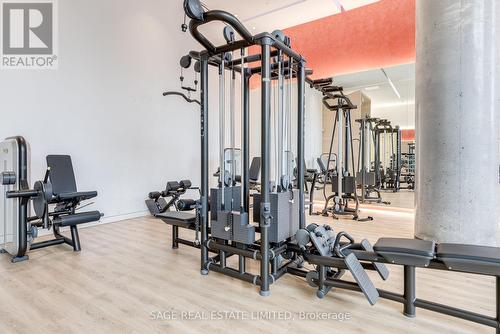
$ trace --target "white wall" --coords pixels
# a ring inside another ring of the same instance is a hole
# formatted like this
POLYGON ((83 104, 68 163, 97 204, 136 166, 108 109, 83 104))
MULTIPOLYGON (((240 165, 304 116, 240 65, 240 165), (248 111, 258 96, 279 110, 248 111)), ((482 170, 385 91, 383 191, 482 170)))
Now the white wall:
POLYGON ((390 120, 393 125, 398 125, 403 129, 415 129, 415 105, 414 101, 410 101, 412 102, 397 104, 372 104, 371 116, 375 118, 386 119, 390 120))
MULTIPOLYGON (((166 180, 191 178, 195 184, 199 182, 199 109, 177 98, 165 98, 160 95, 165 89, 178 89, 179 58, 192 48, 199 49, 192 38, 179 30, 182 19, 182 1, 146 0, 105 1, 101 0, 59 0, 59 69, 55 71, 0 71, 0 98, 1 108, 0 137, 23 135, 32 145, 32 181, 43 178, 46 154, 70 154, 73 158, 78 185, 81 190, 99 190, 99 195, 93 208, 101 210, 109 221, 140 215, 146 212, 144 201, 147 192, 165 187, 166 180)), ((191 74, 186 74, 186 80, 191 80, 191 74)))

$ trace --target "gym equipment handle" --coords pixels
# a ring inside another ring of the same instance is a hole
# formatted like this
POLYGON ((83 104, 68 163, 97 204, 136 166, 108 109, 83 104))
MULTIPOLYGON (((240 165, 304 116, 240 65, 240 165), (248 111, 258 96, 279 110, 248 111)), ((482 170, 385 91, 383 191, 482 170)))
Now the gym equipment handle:
POLYGON ((35 190, 21 190, 19 191, 10 191, 6 192, 6 198, 25 198, 34 197, 38 196, 39 192, 35 190))
POLYGON ((342 258, 345 257, 344 253, 343 253, 345 249, 349 248, 353 243, 354 245, 354 238, 351 237, 348 233, 344 232, 339 232, 341 233, 338 233, 333 247, 336 254, 338 256, 342 258), (348 241, 345 245, 341 246, 340 242, 343 237, 344 237, 349 240, 348 241))
POLYGON ((199 27, 210 22, 215 21, 220 21, 227 24, 233 28, 247 43, 252 44, 253 42, 253 37, 251 34, 237 18, 231 14, 227 12, 219 10, 213 10, 204 13, 202 19, 192 19, 190 22, 190 30, 193 37, 211 53, 214 54, 216 53, 216 47, 202 34, 198 30, 199 27))
POLYGON ((199 105, 201 105, 200 101, 193 99, 191 99, 184 94, 179 92, 165 92, 164 91, 163 96, 169 96, 174 95, 179 96, 183 98, 189 103, 195 103, 199 105))

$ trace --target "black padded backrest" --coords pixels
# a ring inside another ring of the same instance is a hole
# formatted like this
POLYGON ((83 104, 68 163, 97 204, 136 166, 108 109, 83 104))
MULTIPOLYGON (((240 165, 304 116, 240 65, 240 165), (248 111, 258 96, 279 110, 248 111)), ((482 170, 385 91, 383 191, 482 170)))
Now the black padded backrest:
POLYGON ((259 177, 260 177, 261 159, 260 157, 254 157, 252 160, 251 165, 249 171, 249 179, 253 181, 258 181, 259 177))
POLYGON ((77 187, 72 163, 71 156, 67 155, 49 155, 46 157, 47 165, 50 169, 50 180, 52 184, 53 189, 53 193, 56 195, 67 193, 72 193, 77 192, 77 187))

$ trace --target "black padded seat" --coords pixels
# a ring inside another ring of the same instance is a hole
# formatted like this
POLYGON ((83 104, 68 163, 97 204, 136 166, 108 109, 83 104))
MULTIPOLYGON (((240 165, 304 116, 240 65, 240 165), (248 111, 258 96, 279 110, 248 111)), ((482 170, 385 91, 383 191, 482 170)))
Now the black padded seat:
POLYGON ((81 224, 99 221, 101 217, 101 213, 98 211, 93 211, 89 212, 78 213, 69 215, 63 215, 59 217, 54 218, 53 223, 61 227, 66 227, 75 226, 81 224))
POLYGON ((373 247, 375 252, 391 263, 402 265, 408 265, 420 267, 427 267, 432 259, 434 259, 435 251, 435 243, 432 241, 419 240, 415 239, 393 238, 380 238, 373 247))
POLYGON ((174 211, 168 211, 168 212, 156 214, 155 217, 159 218, 167 224, 177 226, 182 228, 191 229, 195 228, 196 220, 196 214, 188 212, 174 211))
POLYGON ((500 276, 500 248, 484 246, 459 244, 444 243, 437 246, 437 259, 441 261, 451 270, 461 271, 471 273, 484 274, 489 275, 500 276))
POLYGON ((59 201, 79 200, 81 201, 91 199, 95 197, 98 195, 97 191, 91 191, 87 192, 78 192, 64 193, 58 194, 55 198, 59 201))

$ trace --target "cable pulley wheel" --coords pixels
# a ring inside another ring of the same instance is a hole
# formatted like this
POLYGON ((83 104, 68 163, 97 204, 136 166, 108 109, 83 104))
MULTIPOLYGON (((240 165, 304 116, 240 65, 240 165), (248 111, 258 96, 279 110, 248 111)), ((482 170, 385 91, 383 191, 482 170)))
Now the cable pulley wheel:
POLYGON ((234 43, 235 41, 235 33, 234 29, 230 26, 225 26, 223 30, 223 34, 224 38, 228 44, 234 43))
POLYGON ((276 30, 272 32, 272 36, 276 38, 278 40, 284 43, 285 43, 286 37, 283 31, 279 30, 276 30))
POLYGON ((190 67, 191 65, 192 60, 191 56, 187 55, 186 55, 182 57, 181 56, 180 63, 179 61, 181 67, 186 69, 190 67))
POLYGON ((205 12, 201 3, 199 0, 185 0, 184 3, 184 9, 186 14, 189 18, 201 21, 203 20, 204 12, 205 12))

